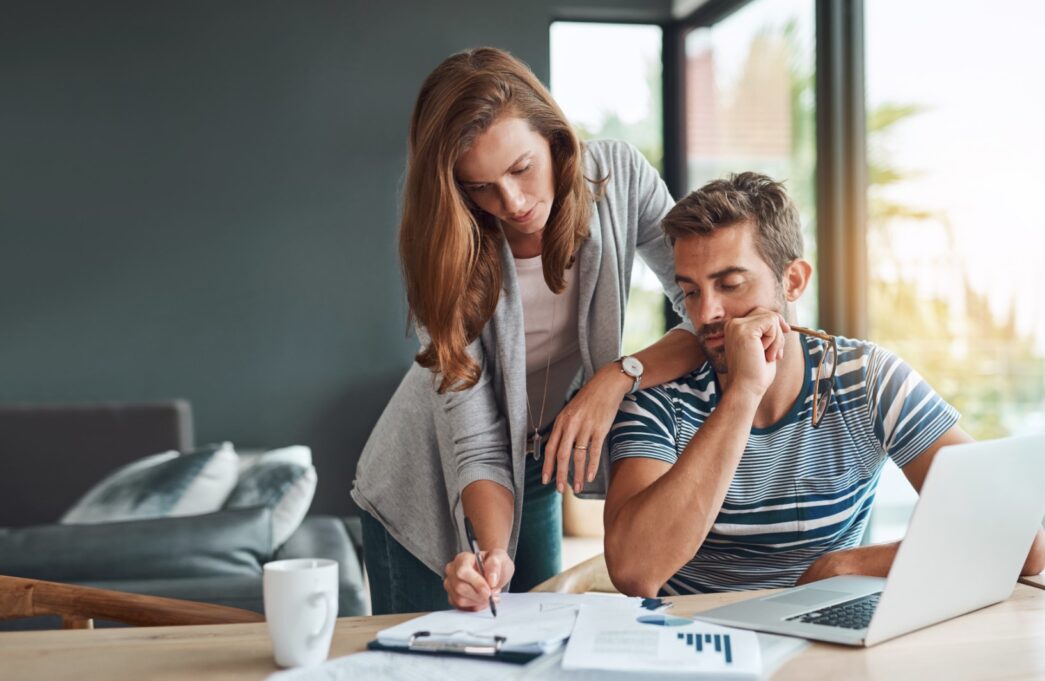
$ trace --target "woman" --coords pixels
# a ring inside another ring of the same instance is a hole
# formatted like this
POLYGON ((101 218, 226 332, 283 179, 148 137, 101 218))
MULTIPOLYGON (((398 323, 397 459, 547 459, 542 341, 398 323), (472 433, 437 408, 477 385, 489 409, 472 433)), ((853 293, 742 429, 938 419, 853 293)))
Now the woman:
POLYGON ((511 580, 512 591, 525 591, 559 571, 561 544, 561 498, 571 467, 576 492, 600 472, 602 445, 622 398, 636 387, 656 385, 694 369, 701 359, 691 330, 677 329, 632 358, 618 358, 632 263, 636 250, 656 273, 681 316, 685 314, 668 247, 659 230, 659 220, 674 203, 659 176, 634 148, 620 142, 595 142, 582 147, 562 112, 529 68, 502 50, 481 48, 450 56, 426 78, 412 116, 399 249, 410 311, 422 347, 375 428, 362 454, 352 495, 361 509, 374 614, 442 609, 448 600, 459 609, 480 609, 511 580), (484 578, 464 536, 464 517, 472 521, 484 559, 484 578), (564 407, 568 394, 582 386, 564 407))

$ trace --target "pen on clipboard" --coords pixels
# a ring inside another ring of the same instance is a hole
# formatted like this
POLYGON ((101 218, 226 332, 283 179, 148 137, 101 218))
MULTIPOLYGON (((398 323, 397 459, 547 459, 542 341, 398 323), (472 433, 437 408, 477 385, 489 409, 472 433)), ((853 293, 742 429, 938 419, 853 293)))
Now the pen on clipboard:
MULTIPOLYGON (((464 519, 467 538, 471 550, 475 555, 479 570, 480 575, 485 579, 486 575, 485 570, 478 543, 473 526, 467 517, 464 519)), ((494 618, 498 615, 492 592, 489 598, 489 606, 494 618)))

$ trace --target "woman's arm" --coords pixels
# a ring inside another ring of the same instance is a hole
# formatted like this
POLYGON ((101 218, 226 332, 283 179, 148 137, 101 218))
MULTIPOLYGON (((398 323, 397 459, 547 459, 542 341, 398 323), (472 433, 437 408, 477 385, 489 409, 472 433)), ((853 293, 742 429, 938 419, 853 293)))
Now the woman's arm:
POLYGON ((485 578, 479 573, 474 554, 469 551, 460 552, 445 568, 444 585, 451 603, 456 608, 467 610, 480 610, 487 607, 489 598, 500 591, 514 575, 514 564, 507 552, 514 513, 514 494, 500 484, 487 480, 479 480, 468 485, 462 492, 462 504, 465 515, 474 525, 485 569, 485 578))
MULTIPOLYGON (((557 489, 561 492, 566 488, 569 463, 572 457, 574 464, 574 491, 579 493, 585 481, 592 482, 597 471, 604 442, 622 401, 633 385, 633 380, 621 371, 619 362, 615 361, 600 368, 595 374, 565 406, 557 417, 545 450, 546 454, 542 474, 542 482, 547 484, 555 473, 557 489), (588 449, 576 449, 575 445, 587 445, 588 449)), ((643 388, 656 386, 692 371, 702 363, 704 358, 693 334, 680 329, 673 329, 651 346, 632 355, 642 362, 644 369, 642 383, 643 388)))

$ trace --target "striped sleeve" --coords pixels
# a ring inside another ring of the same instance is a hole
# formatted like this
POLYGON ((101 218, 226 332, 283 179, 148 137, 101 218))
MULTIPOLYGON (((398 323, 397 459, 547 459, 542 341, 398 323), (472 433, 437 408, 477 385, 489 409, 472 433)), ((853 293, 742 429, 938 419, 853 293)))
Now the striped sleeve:
POLYGON ((898 357, 879 347, 875 347, 868 365, 866 382, 869 414, 874 434, 890 457, 898 466, 903 467, 928 448, 958 421, 960 414, 936 393, 920 374, 898 357))
POLYGON ((626 458, 638 457, 651 458, 674 464, 677 459, 677 418, 673 401, 668 393, 659 386, 627 396, 621 405, 610 433, 610 463, 626 458))

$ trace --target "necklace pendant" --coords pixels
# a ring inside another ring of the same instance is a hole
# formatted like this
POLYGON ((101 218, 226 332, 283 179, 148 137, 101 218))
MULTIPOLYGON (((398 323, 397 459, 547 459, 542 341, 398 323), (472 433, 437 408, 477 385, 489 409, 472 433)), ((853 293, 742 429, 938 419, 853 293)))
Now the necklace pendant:
POLYGON ((531 452, 535 461, 539 461, 542 455, 541 446, 542 438, 540 432, 534 434, 532 442, 532 448, 531 452))

